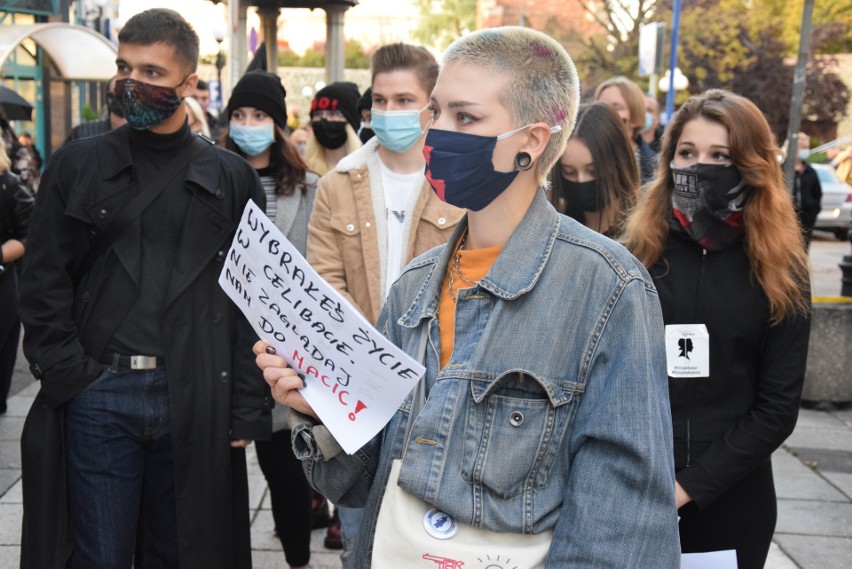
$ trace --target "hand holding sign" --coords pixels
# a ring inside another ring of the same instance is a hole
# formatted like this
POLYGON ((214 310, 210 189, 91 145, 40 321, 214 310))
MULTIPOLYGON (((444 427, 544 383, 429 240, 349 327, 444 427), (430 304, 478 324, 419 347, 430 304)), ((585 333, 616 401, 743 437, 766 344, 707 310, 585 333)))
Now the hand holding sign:
POLYGON ((300 390, 305 387, 306 383, 293 368, 289 367, 285 359, 276 355, 276 349, 261 339, 252 347, 256 357, 256 363, 263 372, 264 379, 270 386, 273 398, 277 401, 303 414, 319 419, 316 413, 310 405, 301 394, 300 390))
POLYGON ((347 453, 353 453, 383 428, 424 372, 424 368, 383 336, 344 298, 322 279, 253 202, 248 202, 218 283, 245 315, 259 336, 267 342, 304 378, 306 386, 300 392, 347 453))

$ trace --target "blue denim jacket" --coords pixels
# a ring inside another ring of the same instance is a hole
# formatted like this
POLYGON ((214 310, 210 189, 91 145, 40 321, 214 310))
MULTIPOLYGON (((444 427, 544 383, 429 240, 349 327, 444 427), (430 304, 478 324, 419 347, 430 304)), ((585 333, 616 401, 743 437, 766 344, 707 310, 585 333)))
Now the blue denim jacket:
MULTIPOLYGON (((400 477, 401 488, 455 516, 460 522, 500 532, 534 533, 555 529, 546 567, 676 569, 680 563, 672 451, 672 439, 661 313, 655 287, 641 264, 616 243, 557 213, 540 191, 480 286, 460 291, 456 311, 455 351, 445 368, 439 368, 438 303, 452 247, 440 246, 413 260, 394 285, 376 327, 416 358, 423 327, 429 327, 425 361, 428 401, 414 424, 400 477)), ((355 567, 369 567, 377 516, 393 459, 402 457, 411 396, 383 431, 354 455, 332 452, 309 421, 294 420, 294 447, 312 483, 335 503, 367 507, 355 550, 355 567)), ((468 225, 465 217, 449 243, 455 243, 468 225)))

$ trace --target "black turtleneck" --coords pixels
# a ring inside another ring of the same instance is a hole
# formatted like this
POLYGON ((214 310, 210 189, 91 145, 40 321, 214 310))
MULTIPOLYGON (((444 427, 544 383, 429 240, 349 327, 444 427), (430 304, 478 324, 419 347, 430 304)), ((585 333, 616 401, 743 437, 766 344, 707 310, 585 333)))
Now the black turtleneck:
MULTIPOLYGON (((137 301, 117 328, 107 346, 107 350, 127 355, 146 355, 163 356, 165 352, 162 342, 163 334, 161 324, 167 287, 172 270, 173 257, 179 243, 192 193, 185 188, 185 176, 183 172, 171 180, 163 191, 142 213, 141 252, 141 280, 137 301)), ((171 134, 157 134, 147 130, 141 131, 130 129, 129 139, 133 163, 133 178, 137 190, 143 192, 159 190, 150 186, 159 171, 172 161, 189 142, 193 135, 186 122, 182 128, 171 134)), ((141 238, 135 231, 121 233, 119 240, 136 240, 141 238)))

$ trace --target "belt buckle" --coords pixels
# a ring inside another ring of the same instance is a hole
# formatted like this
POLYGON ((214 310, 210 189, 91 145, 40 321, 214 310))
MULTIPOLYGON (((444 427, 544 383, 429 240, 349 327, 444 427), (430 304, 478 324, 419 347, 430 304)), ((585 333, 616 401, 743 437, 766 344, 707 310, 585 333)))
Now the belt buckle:
POLYGON ((143 370, 152 369, 157 367, 157 359, 155 356, 133 355, 130 358, 130 369, 135 370, 143 370))

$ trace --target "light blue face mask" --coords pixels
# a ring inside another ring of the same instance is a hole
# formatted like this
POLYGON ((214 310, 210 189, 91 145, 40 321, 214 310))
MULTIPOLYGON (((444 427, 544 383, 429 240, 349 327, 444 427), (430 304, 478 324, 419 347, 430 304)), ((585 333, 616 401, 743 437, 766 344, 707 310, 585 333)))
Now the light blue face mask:
POLYGON ((269 124, 253 126, 247 126, 236 124, 232 121, 230 124, 229 136, 242 152, 251 157, 258 156, 268 149, 274 143, 274 124, 269 124))
POLYGON ((371 128, 382 146, 395 152, 401 153, 410 149, 423 133, 420 123, 420 116, 424 109, 418 110, 384 111, 372 107, 371 112, 371 128))
POLYGON ((645 122, 643 128, 641 132, 642 134, 646 133, 652 129, 653 125, 653 119, 652 114, 646 111, 645 116, 645 122))

